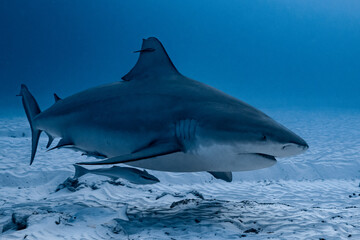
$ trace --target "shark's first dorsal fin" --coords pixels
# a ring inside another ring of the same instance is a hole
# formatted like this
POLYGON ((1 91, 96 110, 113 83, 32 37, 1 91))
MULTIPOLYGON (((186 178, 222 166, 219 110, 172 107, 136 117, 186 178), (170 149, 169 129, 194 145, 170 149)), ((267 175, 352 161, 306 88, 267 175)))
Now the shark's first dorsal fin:
POLYGON ((135 52, 140 52, 140 55, 136 64, 127 75, 121 78, 126 81, 130 81, 136 79, 144 79, 150 77, 167 77, 180 74, 175 67, 172 62, 161 43, 156 37, 151 37, 147 39, 143 39, 142 47, 141 50, 135 52))
POLYGON ((62 99, 55 93, 54 92, 54 96, 55 102, 57 102, 62 99))

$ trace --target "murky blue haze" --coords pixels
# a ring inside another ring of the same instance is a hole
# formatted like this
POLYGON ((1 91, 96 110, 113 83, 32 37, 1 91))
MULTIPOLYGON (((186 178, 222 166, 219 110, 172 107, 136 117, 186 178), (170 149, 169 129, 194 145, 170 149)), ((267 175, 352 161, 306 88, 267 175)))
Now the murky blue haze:
POLYGON ((0 101, 1 115, 24 115, 20 100, 14 96, 18 93, 21 83, 26 83, 37 99, 42 109, 53 104, 52 92, 56 92, 59 96, 64 97, 96 85, 117 81, 130 70, 136 61, 138 55, 131 52, 140 48, 142 38, 156 36, 161 40, 177 68, 185 75, 218 88, 261 109, 359 109, 360 104, 360 2, 335 0, 323 1, 253 1, 70 1, 54 1, 44 0, 34 1, 2 0, 0 4, 0 101))
POLYGON ((0 0, 0 239, 178 239, 286 239, 360 239, 360 183, 360 93, 360 0, 310 0, 151 0, 147 1, 103 0, 0 0), (71 178, 74 174, 73 163, 94 160, 67 148, 46 152, 47 135, 42 134, 34 164, 29 166, 31 150, 31 132, 18 94, 21 83, 25 83, 44 109, 52 105, 54 92, 63 98, 91 87, 120 80, 134 65, 143 39, 154 35, 162 42, 174 64, 182 74, 220 89, 260 109, 305 139, 310 147, 303 155, 279 159, 274 167, 247 172, 235 172, 231 184, 215 179, 207 172, 183 173, 148 171, 161 180, 158 184, 135 186, 121 179, 116 182, 95 175, 83 177, 78 182, 71 178))

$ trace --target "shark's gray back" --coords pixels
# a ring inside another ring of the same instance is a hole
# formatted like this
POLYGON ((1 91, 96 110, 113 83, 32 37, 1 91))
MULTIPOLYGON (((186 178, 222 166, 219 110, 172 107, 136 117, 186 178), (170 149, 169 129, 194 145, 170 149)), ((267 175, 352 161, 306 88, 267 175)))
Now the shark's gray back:
MULTIPOLYGON (((141 125, 145 129, 149 124, 153 130, 157 122, 163 127, 162 122, 174 121, 191 116, 199 119, 207 117, 222 108, 226 112, 246 110, 250 114, 259 112, 253 108, 249 109, 249 105, 211 87, 180 75, 181 76, 174 76, 174 79, 149 79, 145 81, 118 82, 90 89, 71 96, 55 103, 52 107, 41 113, 37 118, 41 122, 51 118, 59 120, 58 117, 61 117, 64 125, 67 121, 93 124, 100 124, 114 130, 121 128, 125 128, 130 130, 134 127, 137 128, 141 125)), ((210 120, 216 118, 214 115, 210 120)))

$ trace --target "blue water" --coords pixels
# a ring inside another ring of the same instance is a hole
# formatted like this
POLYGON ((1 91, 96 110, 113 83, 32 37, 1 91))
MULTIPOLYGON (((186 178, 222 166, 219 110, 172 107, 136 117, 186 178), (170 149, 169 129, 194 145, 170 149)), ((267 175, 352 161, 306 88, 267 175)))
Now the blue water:
POLYGON ((260 239, 270 238, 331 239, 347 238, 360 239, 359 210, 360 144, 360 0, 354 0, 274 0, 270 1, 250 0, 153 0, 149 1, 99 0, 0 0, 0 225, 0 235, 19 239, 79 238, 120 238, 129 234, 128 238, 182 238, 233 239, 245 235, 249 238, 260 239), (65 149, 46 152, 47 136, 42 135, 34 164, 29 166, 31 147, 31 134, 20 99, 14 96, 20 91, 20 84, 25 83, 44 109, 52 105, 54 92, 63 98, 91 87, 120 80, 134 65, 139 55, 132 52, 140 49, 142 39, 156 36, 163 44, 176 67, 184 75, 215 87, 260 109, 304 138, 310 146, 306 153, 289 158, 280 158, 275 166, 255 171, 234 173, 234 182, 228 183, 214 179, 207 173, 174 173, 149 171, 162 181, 152 186, 116 185, 104 180, 93 178, 80 181, 80 187, 74 192, 63 189, 56 192, 57 186, 73 175, 73 163, 86 160, 80 153, 65 149), (129 206, 128 216, 131 222, 109 221, 115 217, 104 212, 120 212, 124 205, 129 206), (29 216, 27 229, 17 231, 11 230, 19 216, 29 216), (119 233, 118 229, 125 229, 125 234, 119 233), (252 228, 260 233, 251 233, 252 228))
POLYGON ((131 52, 140 48, 142 38, 156 36, 161 40, 178 70, 185 75, 218 88, 261 109, 272 108, 292 109, 360 109, 360 90, 360 2, 335 0, 321 1, 253 1, 91 1, 51 1, 47 0, 31 1, 1 0, 0 5, 0 107, 2 116, 7 114, 24 115, 20 101, 16 96, 22 83, 26 83, 37 99, 41 107, 46 108, 53 103, 52 92, 64 97, 96 85, 117 81, 130 70, 138 56, 131 52))

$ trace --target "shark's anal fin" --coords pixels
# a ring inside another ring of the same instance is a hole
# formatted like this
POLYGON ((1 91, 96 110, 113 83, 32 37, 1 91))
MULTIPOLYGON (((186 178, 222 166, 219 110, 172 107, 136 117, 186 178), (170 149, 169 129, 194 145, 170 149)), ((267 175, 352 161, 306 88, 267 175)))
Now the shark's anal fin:
POLYGON ((207 172, 209 173, 217 179, 219 179, 223 180, 227 182, 232 182, 232 172, 207 172))
POLYGON ((148 147, 143 147, 141 150, 137 151, 137 150, 132 153, 120 156, 109 158, 102 161, 92 162, 82 162, 76 164, 83 165, 98 165, 113 164, 126 163, 140 160, 149 159, 155 157, 166 155, 182 151, 180 146, 174 141, 164 142, 166 141, 158 141, 157 143, 149 144, 148 147))
POLYGON ((143 39, 142 48, 138 51, 134 51, 140 53, 138 60, 134 67, 131 69, 129 73, 122 77, 123 81, 128 81, 144 79, 148 77, 169 77, 173 75, 180 75, 169 57, 160 41, 156 37, 151 37, 147 39, 143 39))
POLYGON ((70 141, 62 138, 55 147, 52 148, 47 150, 47 151, 51 151, 52 150, 57 149, 68 146, 74 146, 74 144, 70 141))
POLYGON ((49 148, 51 145, 54 139, 54 137, 48 133, 46 131, 46 133, 48 137, 48 142, 46 146, 46 148, 49 148))

